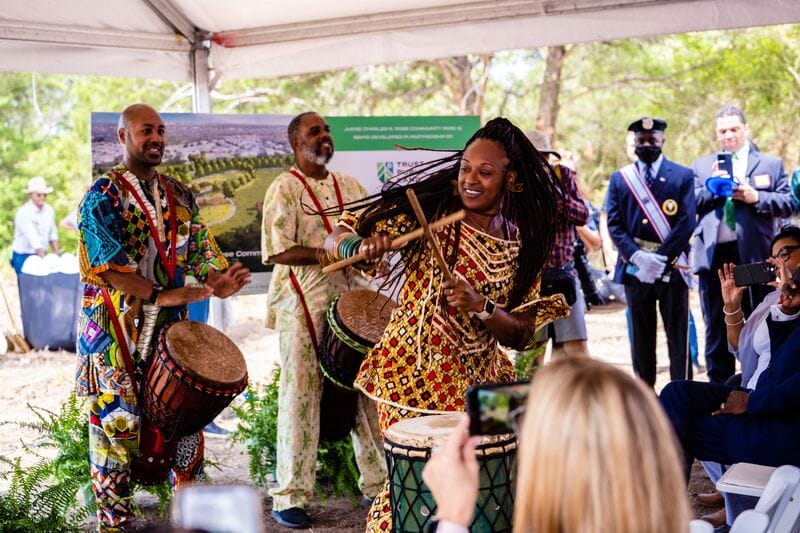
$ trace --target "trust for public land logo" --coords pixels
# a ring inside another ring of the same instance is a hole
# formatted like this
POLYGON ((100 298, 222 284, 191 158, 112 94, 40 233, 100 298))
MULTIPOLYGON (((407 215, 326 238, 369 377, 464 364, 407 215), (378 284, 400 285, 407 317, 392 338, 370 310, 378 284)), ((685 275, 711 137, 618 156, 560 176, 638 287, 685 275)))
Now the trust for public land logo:
POLYGON ((395 165, 393 161, 387 161, 383 162, 377 162, 377 177, 381 183, 385 183, 389 181, 394 177, 395 169, 395 165))

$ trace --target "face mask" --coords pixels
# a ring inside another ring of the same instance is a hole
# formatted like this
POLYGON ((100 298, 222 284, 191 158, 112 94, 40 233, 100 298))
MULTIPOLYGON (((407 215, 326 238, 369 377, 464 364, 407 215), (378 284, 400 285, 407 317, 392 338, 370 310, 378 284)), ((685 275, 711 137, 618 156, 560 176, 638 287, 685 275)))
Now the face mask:
POLYGON ((652 164, 658 159, 662 152, 661 148, 655 146, 646 145, 642 146, 638 146, 635 148, 635 152, 639 159, 641 161, 646 164, 652 164))

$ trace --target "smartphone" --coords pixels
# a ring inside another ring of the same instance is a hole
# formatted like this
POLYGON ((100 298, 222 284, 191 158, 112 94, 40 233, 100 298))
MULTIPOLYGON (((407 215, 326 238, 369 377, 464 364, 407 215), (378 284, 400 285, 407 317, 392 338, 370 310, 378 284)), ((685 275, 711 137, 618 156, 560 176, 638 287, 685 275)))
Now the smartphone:
POLYGON ((721 152, 717 154, 717 158, 718 170, 723 171, 727 173, 729 177, 733 178, 733 172, 732 153, 726 152, 721 152))
POLYGON ((757 263, 739 265, 734 267, 733 272, 734 282, 736 287, 764 284, 768 283, 776 279, 776 269, 772 264, 765 262, 757 263))
POLYGON ((526 381, 497 383, 478 385, 470 387, 467 391, 467 409, 470 419, 470 435, 491 435, 511 433, 514 431, 512 419, 516 419, 522 414, 527 397, 530 382, 526 381))
POLYGON ((195 528, 214 533, 260 533, 264 530, 262 519, 263 513, 260 496, 253 487, 242 485, 195 485, 184 488, 174 495, 172 507, 172 521, 175 526, 190 529, 195 528))

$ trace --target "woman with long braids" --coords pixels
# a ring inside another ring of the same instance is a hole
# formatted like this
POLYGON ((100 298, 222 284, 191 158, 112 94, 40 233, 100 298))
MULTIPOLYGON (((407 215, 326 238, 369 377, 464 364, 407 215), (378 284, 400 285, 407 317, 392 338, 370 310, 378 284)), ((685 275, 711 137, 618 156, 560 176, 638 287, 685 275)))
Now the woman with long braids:
MULTIPOLYGON (((494 118, 472 136, 462 152, 411 170, 386 186, 380 194, 349 205, 326 242, 326 253, 332 261, 342 259, 360 249, 368 260, 355 266, 367 271, 374 269, 394 238, 420 227, 405 192, 412 187, 429 222, 464 208, 464 220, 436 232, 443 256, 454 279, 448 282, 423 238, 400 250, 401 257, 387 277, 385 285, 403 281, 398 304, 381 340, 367 356, 356 379, 356 387, 377 402, 382 432, 399 420, 422 415, 465 410, 465 389, 475 383, 512 381, 515 377, 512 363, 497 344, 522 351, 531 342, 536 328, 568 312, 560 297, 539 299, 537 279, 554 243, 554 221, 561 209, 561 192, 552 178, 549 165, 521 131, 505 118, 494 118)), ((387 531, 391 526, 388 487, 374 500, 366 530, 387 531)))

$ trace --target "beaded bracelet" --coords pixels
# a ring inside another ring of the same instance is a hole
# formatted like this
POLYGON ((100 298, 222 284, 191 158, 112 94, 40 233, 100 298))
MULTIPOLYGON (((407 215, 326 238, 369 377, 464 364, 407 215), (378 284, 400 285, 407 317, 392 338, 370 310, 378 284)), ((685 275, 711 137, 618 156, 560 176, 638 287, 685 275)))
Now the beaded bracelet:
POLYGON ((339 255, 339 247, 342 241, 349 236, 354 234, 350 233, 343 233, 337 236, 333 244, 330 248, 326 247, 326 250, 329 256, 330 256, 336 261, 342 259, 339 255))
POLYGON ((735 310, 731 312, 726 311, 724 304, 723 306, 723 313, 727 316, 732 316, 737 314, 742 311, 742 309, 741 305, 735 310))
POLYGON ((339 244, 338 251, 338 255, 340 259, 343 259, 351 257, 355 255, 363 240, 363 238, 354 234, 350 234, 343 239, 339 244))

